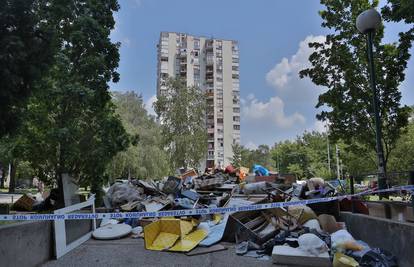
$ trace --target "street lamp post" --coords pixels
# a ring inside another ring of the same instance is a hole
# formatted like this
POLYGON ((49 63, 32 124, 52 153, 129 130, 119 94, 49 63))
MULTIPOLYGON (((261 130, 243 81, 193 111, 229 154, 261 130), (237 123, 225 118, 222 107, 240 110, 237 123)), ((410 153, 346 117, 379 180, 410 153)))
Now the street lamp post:
POLYGON ((370 80, 373 98, 373 108, 375 120, 376 136, 376 148, 378 164, 378 185, 379 189, 385 189, 387 186, 385 163, 382 143, 381 120, 380 120, 378 99, 376 85, 375 71, 374 67, 373 50, 373 37, 376 29, 380 28, 381 22, 381 17, 379 13, 374 9, 370 9, 363 12, 357 17, 356 24, 357 29, 362 33, 367 35, 368 57, 369 64, 370 80))

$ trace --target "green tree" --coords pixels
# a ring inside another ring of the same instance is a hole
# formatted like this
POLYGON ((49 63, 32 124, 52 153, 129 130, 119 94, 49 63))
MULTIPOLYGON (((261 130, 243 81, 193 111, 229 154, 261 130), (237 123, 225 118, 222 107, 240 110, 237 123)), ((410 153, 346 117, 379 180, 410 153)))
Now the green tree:
POLYGON ((194 167, 198 166, 201 160, 205 157, 207 149, 207 135, 205 127, 206 102, 204 93, 198 88, 193 86, 187 87, 185 81, 179 78, 173 79, 170 78, 167 82, 167 89, 164 94, 159 96, 154 106, 159 119, 161 120, 161 125, 163 138, 163 142, 169 155, 169 159, 174 168, 185 167, 194 167))
POLYGON ((0 4, 0 137, 7 134, 13 133, 18 127, 21 121, 20 119, 25 107, 26 101, 34 89, 34 83, 39 80, 48 68, 52 61, 55 48, 54 36, 51 25, 46 21, 42 19, 43 12, 46 12, 46 1, 36 0, 2 0, 0 4))
POLYGON ((59 45, 59 50, 54 56, 54 64, 38 83, 34 85, 38 89, 30 99, 27 108, 19 134, 19 142, 12 153, 14 157, 29 161, 39 177, 46 181, 60 185, 62 173, 68 173, 73 177, 77 178, 81 185, 90 185, 93 192, 100 193, 102 183, 108 178, 104 176, 105 167, 115 154, 127 147, 129 139, 111 101, 108 83, 119 81, 119 75, 115 70, 118 66, 119 59, 118 44, 112 43, 109 38, 110 31, 114 28, 113 12, 117 11, 119 7, 116 0, 101 2, 90 0, 79 0, 75 1, 61 1, 51 2, 47 7, 51 10, 42 19, 53 25, 55 34, 59 45))
MULTIPOLYGON (((410 24, 414 23, 414 6, 412 1, 410 0, 388 0, 387 5, 382 8, 382 13, 385 19, 398 22, 400 21, 404 21, 405 23, 410 24)), ((414 27, 412 28, 409 33, 412 34, 413 32, 414 27)))
POLYGON ((232 146, 233 156, 231 159, 231 164, 236 168, 238 168, 242 166, 242 153, 243 147, 239 144, 233 144, 232 146))
POLYGON ((255 164, 255 160, 253 157, 253 150, 248 149, 243 146, 241 146, 241 152, 240 150, 241 160, 241 166, 245 167, 250 168, 255 164))
POLYGON ((397 142, 395 150, 389 161, 389 167, 390 171, 406 171, 413 170, 414 166, 414 123, 412 120, 407 127, 406 133, 399 138, 397 142))
POLYGON ((287 172, 292 174, 296 175, 296 177, 300 179, 303 178, 304 178, 305 172, 303 168, 302 168, 300 164, 296 163, 290 163, 287 167, 287 172))
POLYGON ((170 168, 167 154, 162 147, 162 142, 161 129, 152 116, 148 115, 142 97, 133 92, 127 92, 123 93, 114 93, 113 101, 116 106, 116 110, 119 115, 124 126, 129 135, 135 138, 126 151, 119 152, 112 160, 108 166, 107 171, 111 178, 126 177, 130 176, 143 179, 148 178, 161 178, 165 176, 170 172, 170 168))
MULTIPOLYGON (((271 152, 273 160, 274 160, 276 169, 281 173, 290 173, 292 169, 301 169, 303 173, 300 173, 300 176, 308 176, 307 169, 308 171, 308 161, 305 150, 302 143, 297 140, 293 141, 287 140, 282 142, 276 143, 274 147, 271 152)), ((298 174, 297 172, 294 174, 298 174)))
MULTIPOLYGON (((372 150, 375 150, 375 128, 372 104, 372 93, 369 83, 367 57, 366 36, 358 32, 355 27, 356 17, 363 11, 369 8, 377 6, 378 1, 374 1, 372 5, 366 0, 349 1, 343 0, 320 0, 326 9, 319 12, 323 20, 322 26, 331 30, 332 34, 328 34, 324 43, 312 43, 308 45, 316 50, 309 58, 311 67, 300 72, 301 77, 308 77, 317 85, 327 87, 327 91, 319 96, 319 100, 316 107, 329 107, 318 114, 317 118, 324 121, 329 120, 330 124, 330 136, 335 140, 341 139, 348 144, 358 143, 372 150)), ((375 61, 379 102, 379 109, 383 132, 382 141, 384 145, 385 163, 387 163, 389 157, 402 130, 407 124, 408 108, 400 104, 401 94, 397 88, 405 78, 404 72, 410 55, 408 50, 410 46, 409 41, 405 40, 398 43, 387 44, 381 43, 384 27, 376 31, 374 40, 375 54, 375 61)))
POLYGON ((299 139, 303 146, 304 151, 306 155, 308 164, 307 169, 308 175, 314 177, 332 178, 333 176, 332 170, 329 170, 328 162, 327 147, 328 137, 326 133, 312 132, 305 132, 299 139))

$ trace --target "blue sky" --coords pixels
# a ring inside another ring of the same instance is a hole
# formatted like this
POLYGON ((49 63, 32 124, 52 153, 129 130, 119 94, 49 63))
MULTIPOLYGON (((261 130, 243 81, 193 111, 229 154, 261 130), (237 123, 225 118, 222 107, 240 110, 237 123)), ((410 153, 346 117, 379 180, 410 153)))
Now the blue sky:
MULTIPOLYGON (((321 20, 317 12, 323 8, 317 0, 244 0, 120 0, 121 10, 115 15, 116 27, 111 36, 112 40, 121 42, 121 58, 119 70, 122 79, 116 84, 111 84, 111 89, 120 91, 133 90, 142 94, 150 110, 151 103, 155 99, 157 62, 156 45, 161 31, 185 32, 194 35, 212 36, 218 38, 239 40, 240 56, 240 86, 242 102, 241 138, 243 144, 251 148, 261 144, 273 144, 277 141, 294 138, 305 130, 323 130, 323 125, 315 120, 317 95, 325 89, 316 87, 307 79, 302 80, 298 78, 297 72, 308 64, 306 59, 311 51, 307 46, 308 41, 323 41, 328 31, 320 26, 321 20)), ((403 104, 414 105, 414 76, 414 60, 411 58, 406 73, 406 80, 400 88, 403 95, 403 104)), ((398 32, 406 29, 406 25, 394 23, 387 25, 385 41, 396 41, 398 32)))

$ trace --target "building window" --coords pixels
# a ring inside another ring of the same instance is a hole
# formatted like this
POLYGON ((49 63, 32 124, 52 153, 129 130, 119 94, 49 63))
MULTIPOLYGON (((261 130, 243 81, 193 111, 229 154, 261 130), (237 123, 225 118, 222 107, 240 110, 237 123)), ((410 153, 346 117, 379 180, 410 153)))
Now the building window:
POLYGON ((200 49, 200 40, 198 39, 194 39, 194 49, 200 49))
POLYGON ((233 129, 236 130, 240 130, 240 125, 233 125, 233 129))
POLYGON ((218 118, 217 121, 217 123, 223 123, 223 119, 222 118, 218 118))
POLYGON ((239 122, 240 120, 240 116, 233 116, 233 121, 235 122, 239 122))
POLYGON ((240 108, 233 108, 233 113, 240 113, 240 108))

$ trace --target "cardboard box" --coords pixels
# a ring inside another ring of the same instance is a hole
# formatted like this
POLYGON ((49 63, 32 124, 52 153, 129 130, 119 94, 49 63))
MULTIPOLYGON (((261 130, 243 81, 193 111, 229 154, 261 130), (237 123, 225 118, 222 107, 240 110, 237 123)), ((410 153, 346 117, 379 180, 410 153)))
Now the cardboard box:
POLYGON ((193 232, 194 225, 192 221, 189 221, 177 219, 160 219, 144 227, 145 248, 149 250, 154 250, 159 251, 166 250, 171 251, 188 252, 200 243, 208 234, 207 230, 203 229, 197 229, 193 232))

